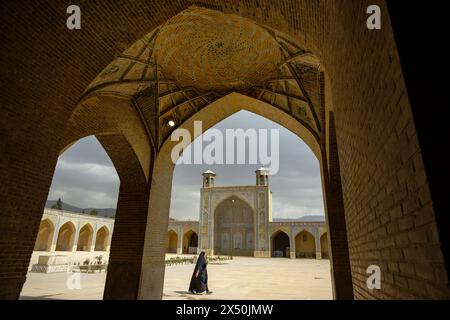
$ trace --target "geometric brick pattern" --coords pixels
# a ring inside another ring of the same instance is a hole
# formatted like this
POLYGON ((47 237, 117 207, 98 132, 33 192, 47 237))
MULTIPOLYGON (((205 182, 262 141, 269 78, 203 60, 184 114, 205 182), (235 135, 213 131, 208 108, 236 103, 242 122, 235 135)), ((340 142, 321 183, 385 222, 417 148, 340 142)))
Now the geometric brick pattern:
MULTIPOLYGON (((168 21, 193 5, 250 20, 268 32, 279 45, 282 59, 277 77, 256 83, 242 93, 264 101, 287 113, 315 135, 322 148, 322 169, 330 171, 329 111, 334 113, 344 219, 339 231, 346 235, 354 299, 449 298, 448 276, 442 253, 435 213, 406 88, 385 2, 381 0, 342 1, 284 0, 275 1, 165 0, 150 2, 144 0, 124 1, 117 4, 95 1, 82 2, 82 30, 68 31, 65 24, 66 2, 43 1, 38 4, 5 1, 0 4, 2 15, 0 30, 3 46, 0 55, 2 93, 0 97, 0 178, 0 298, 17 298, 23 285, 58 156, 66 145, 68 124, 82 118, 81 110, 93 112, 101 125, 90 121, 83 134, 125 136, 137 159, 149 192, 152 188, 153 166, 159 150, 170 132, 165 124, 169 116, 180 123, 223 95, 221 90, 201 91, 193 84, 186 86, 175 79, 168 79, 151 59, 152 34, 168 21), (127 124, 120 123, 120 115, 96 113, 89 106, 97 106, 112 98, 121 106, 134 110, 127 113, 127 124), (372 4, 380 5, 383 15, 382 30, 372 31, 366 28, 366 8, 372 4), (372 264, 380 265, 382 273, 382 290, 368 290, 366 268, 372 264), (138 49, 140 38, 148 40, 138 49), (80 108, 82 100, 91 102, 80 108)), ((123 212, 144 212, 144 192, 140 192, 137 211, 124 202, 123 212)), ((127 297, 136 297, 137 262, 129 272, 134 288, 127 297)), ((157 261, 157 276, 149 273, 140 281, 159 278, 164 272, 163 262, 157 261)), ((165 227, 164 234, 153 244, 163 249, 167 230, 162 214, 157 222, 165 227)), ((326 204, 330 226, 336 207, 326 204)), ((134 250, 139 250, 142 239, 136 235, 134 250)), ((120 247, 117 247, 116 266, 120 268, 120 247)), ((141 265, 150 266, 154 264, 150 258, 141 265)), ((120 179, 127 180, 127 170, 120 179)), ((113 234, 112 257, 115 244, 113 234)))
POLYGON ((321 125, 319 116, 320 78, 321 70, 319 61, 310 51, 303 48, 285 34, 261 27, 247 19, 231 14, 225 14, 212 10, 196 7, 191 7, 169 20, 134 43, 105 68, 90 84, 83 97, 89 97, 98 92, 126 92, 132 96, 148 126, 154 146, 158 149, 174 128, 167 126, 167 121, 172 120, 180 124, 207 105, 232 91, 244 93, 268 103, 293 116, 319 139, 321 125), (155 116, 160 122, 155 122, 155 116))

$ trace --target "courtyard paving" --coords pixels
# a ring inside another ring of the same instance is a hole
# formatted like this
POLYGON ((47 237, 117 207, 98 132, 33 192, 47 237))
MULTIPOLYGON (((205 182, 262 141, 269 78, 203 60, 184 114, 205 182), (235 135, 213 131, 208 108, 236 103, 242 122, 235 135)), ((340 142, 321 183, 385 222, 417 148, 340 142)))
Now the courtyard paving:
MULTIPOLYGON (((236 257, 232 260, 208 264, 209 287, 214 293, 210 295, 192 295, 187 292, 194 265, 168 266, 166 270, 163 299, 176 300, 213 299, 222 300, 234 299, 241 300, 255 299, 294 300, 323 300, 332 299, 332 293, 329 260, 320 260, 272 258, 273 259, 236 257)), ((21 295, 21 299, 78 299, 95 300, 102 299, 103 290, 106 277, 105 273, 88 274, 82 273, 80 279, 81 289, 69 289, 66 284, 71 274, 49 274, 29 273, 21 295)), ((70 285, 76 286, 77 282, 71 277, 70 285)))

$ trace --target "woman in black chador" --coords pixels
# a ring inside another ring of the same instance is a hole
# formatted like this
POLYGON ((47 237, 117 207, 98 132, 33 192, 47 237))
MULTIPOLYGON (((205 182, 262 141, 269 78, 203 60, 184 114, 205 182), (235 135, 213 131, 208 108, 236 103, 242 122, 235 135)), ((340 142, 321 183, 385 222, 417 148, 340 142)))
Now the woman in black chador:
POLYGON ((189 288, 189 292, 194 293, 208 294, 211 293, 208 288, 208 283, 207 264, 205 252, 202 251, 199 256, 192 276, 189 288))

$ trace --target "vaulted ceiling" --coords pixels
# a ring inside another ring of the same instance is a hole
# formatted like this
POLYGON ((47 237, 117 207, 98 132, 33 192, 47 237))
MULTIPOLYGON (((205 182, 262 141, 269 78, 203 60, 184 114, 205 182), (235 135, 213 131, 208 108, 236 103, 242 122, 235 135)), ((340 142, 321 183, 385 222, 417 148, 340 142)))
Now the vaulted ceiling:
POLYGON ((323 91, 323 74, 319 61, 307 48, 303 48, 286 35, 242 17, 196 6, 192 6, 169 20, 135 43, 118 57, 90 84, 84 96, 99 92, 119 92, 132 95, 136 106, 147 124, 154 144, 158 149, 174 128, 167 125, 168 121, 173 120, 178 125, 205 106, 231 92, 235 91, 263 101, 291 115, 309 130, 318 138, 322 131, 323 91))

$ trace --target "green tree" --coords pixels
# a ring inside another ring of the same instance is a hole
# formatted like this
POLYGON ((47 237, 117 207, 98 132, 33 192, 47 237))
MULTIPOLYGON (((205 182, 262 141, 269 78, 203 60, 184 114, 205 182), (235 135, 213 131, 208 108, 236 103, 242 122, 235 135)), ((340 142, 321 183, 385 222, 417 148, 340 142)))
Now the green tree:
POLYGON ((58 198, 57 202, 51 207, 52 209, 61 210, 62 210, 62 202, 61 198, 58 198))
POLYGON ((90 211, 89 214, 89 215, 96 216, 98 215, 98 210, 94 209, 90 211))

